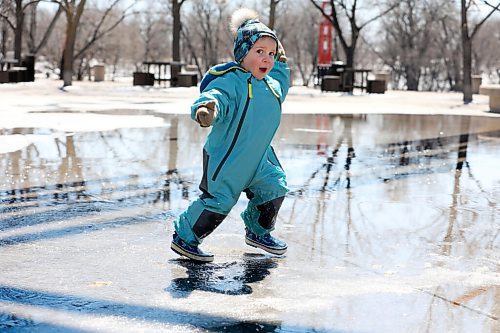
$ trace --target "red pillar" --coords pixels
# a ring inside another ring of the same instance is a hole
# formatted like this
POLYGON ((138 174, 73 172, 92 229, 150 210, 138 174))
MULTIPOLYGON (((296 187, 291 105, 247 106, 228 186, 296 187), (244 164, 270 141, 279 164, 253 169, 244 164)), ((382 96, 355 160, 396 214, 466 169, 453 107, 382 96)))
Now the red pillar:
MULTIPOLYGON (((327 18, 323 16, 319 26, 318 54, 318 66, 330 66, 332 62, 332 44, 333 26, 327 18)), ((322 2, 322 8, 326 15, 331 15, 331 10, 332 10, 330 2, 322 2)))

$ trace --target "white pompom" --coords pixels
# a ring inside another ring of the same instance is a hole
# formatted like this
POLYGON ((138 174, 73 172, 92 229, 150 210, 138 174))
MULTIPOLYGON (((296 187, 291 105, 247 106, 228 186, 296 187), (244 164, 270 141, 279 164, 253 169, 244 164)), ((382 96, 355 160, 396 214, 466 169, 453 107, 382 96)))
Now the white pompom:
POLYGON ((248 20, 253 19, 258 19, 258 15, 254 10, 246 8, 240 8, 234 12, 231 18, 231 26, 230 26, 232 34, 236 35, 237 31, 241 24, 248 20))

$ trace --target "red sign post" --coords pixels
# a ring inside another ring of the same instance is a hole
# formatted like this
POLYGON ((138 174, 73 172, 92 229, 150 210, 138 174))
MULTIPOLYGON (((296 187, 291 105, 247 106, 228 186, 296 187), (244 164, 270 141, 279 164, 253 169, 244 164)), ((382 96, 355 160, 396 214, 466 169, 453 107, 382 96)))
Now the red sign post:
MULTIPOLYGON (((327 18, 323 16, 319 26, 318 54, 318 66, 330 66, 332 62, 332 44, 333 26, 331 22, 327 18)), ((330 2, 324 1, 322 3, 322 9, 326 15, 331 15, 332 11, 330 2)))

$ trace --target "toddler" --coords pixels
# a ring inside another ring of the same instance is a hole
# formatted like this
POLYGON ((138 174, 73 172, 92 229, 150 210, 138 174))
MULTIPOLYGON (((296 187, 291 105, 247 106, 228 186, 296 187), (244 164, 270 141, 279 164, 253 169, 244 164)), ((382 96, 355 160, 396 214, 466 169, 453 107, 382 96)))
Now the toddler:
POLYGON ((286 243, 270 235, 274 228, 277 215, 288 189, 286 185, 286 176, 271 145, 272 140, 279 126, 281 115, 281 107, 289 88, 289 71, 284 50, 275 33, 257 19, 256 13, 244 8, 233 13, 232 22, 234 37, 234 62, 216 65, 207 72, 200 83, 200 95, 191 107, 191 116, 203 127, 212 127, 203 149, 203 176, 199 187, 202 193, 174 222, 175 230, 170 248, 179 254, 198 262, 211 262, 215 256, 203 251, 199 247, 203 239, 216 229, 225 218, 236 203, 243 191, 249 200, 247 208, 241 215, 245 224, 246 234, 245 241, 248 245, 262 249, 272 254, 283 255, 287 249, 286 243))

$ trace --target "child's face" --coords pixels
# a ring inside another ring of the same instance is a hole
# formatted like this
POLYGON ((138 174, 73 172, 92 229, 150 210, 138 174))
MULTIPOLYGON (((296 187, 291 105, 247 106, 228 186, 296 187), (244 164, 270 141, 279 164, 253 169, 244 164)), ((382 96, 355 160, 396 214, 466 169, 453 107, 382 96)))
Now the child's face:
POLYGON ((250 50, 241 63, 242 67, 251 72, 254 77, 259 80, 263 79, 266 75, 270 72, 274 65, 274 60, 277 46, 276 41, 272 38, 267 36, 263 36, 257 40, 250 50))

